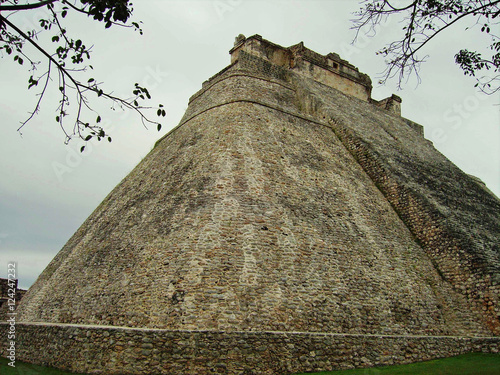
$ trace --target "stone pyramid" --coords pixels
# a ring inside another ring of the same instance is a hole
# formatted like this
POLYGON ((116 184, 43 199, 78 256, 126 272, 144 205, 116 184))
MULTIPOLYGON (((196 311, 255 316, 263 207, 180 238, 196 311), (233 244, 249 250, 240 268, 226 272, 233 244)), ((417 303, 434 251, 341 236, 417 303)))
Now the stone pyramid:
POLYGON ((406 362, 476 350, 494 351, 499 349, 500 241, 500 202, 480 181, 462 172, 424 139, 422 126, 400 116, 401 100, 397 95, 380 101, 371 98, 371 79, 333 52, 323 57, 300 44, 285 48, 257 36, 239 36, 231 50, 231 65, 208 80, 190 100, 188 110, 178 126, 157 142, 153 150, 108 196, 67 243, 26 294, 18 310, 22 359, 91 373, 238 373, 275 374, 406 362))

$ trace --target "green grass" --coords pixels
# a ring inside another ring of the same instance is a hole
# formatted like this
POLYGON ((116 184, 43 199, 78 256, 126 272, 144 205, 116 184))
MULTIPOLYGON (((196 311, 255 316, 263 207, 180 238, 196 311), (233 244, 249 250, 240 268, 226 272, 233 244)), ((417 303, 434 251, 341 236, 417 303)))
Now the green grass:
MULTIPOLYGON (((500 374, 500 354, 471 353, 460 356, 405 365, 391 366, 374 368, 326 372, 314 373, 324 375, 330 374, 335 375, 435 375, 496 375, 500 374)), ((8 360, 0 357, 0 375, 67 375, 72 373, 51 368, 29 364, 17 361, 15 369, 8 365, 8 360)), ((308 375, 314 375, 309 372, 308 375)))
POLYGON ((329 374, 336 375, 428 375, 500 375, 500 354, 472 353, 443 359, 441 359, 404 365, 388 366, 364 369, 333 371, 327 372, 309 373, 306 375, 325 375, 329 374))
POLYGON ((64 371, 49 367, 40 366, 22 362, 16 360, 15 367, 12 367, 7 364, 11 361, 0 357, 0 374, 3 375, 64 375, 75 374, 70 372, 64 371))

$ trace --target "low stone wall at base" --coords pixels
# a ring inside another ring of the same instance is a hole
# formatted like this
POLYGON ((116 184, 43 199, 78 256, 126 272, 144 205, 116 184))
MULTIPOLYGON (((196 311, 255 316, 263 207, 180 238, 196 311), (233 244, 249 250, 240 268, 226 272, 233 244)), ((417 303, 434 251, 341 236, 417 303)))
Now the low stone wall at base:
MULTIPOLYGON (((500 349, 500 337, 481 338, 463 337, 392 336, 376 335, 351 335, 293 332, 228 332, 206 331, 175 331, 160 329, 138 329, 122 327, 44 324, 40 323, 16 323, 16 359, 24 361, 89 374, 290 374, 298 372, 317 371, 407 363, 457 355, 469 352, 485 352, 498 353, 500 349)), ((0 355, 6 358, 9 343, 7 337, 8 325, 0 322, 0 355)))

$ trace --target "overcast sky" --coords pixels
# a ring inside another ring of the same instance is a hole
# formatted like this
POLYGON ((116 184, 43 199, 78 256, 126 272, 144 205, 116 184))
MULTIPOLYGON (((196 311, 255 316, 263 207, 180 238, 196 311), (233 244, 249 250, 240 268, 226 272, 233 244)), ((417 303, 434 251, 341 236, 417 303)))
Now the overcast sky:
MULTIPOLYGON (((500 115, 499 96, 486 96, 477 93, 472 80, 465 77, 453 62, 453 55, 461 48, 473 45, 482 36, 475 30, 464 32, 466 23, 459 25, 437 40, 425 51, 430 56, 421 71, 422 83, 417 86, 415 80, 410 80, 403 90, 397 91, 396 81, 379 88, 376 79, 384 68, 384 61, 374 53, 399 33, 402 25, 392 22, 382 26, 376 39, 362 38, 354 46, 350 44, 354 35, 350 27, 350 20, 358 5, 356 0, 334 1, 288 0, 152 1, 135 1, 135 19, 143 21, 143 37, 129 29, 114 28, 104 31, 103 26, 80 15, 68 17, 75 39, 80 38, 87 44, 94 44, 92 63, 95 69, 93 76, 118 94, 127 95, 136 81, 150 88, 154 104, 164 103, 168 114, 160 133, 153 127, 146 131, 132 113, 106 110, 101 113, 104 123, 112 122, 113 143, 93 143, 83 155, 78 151, 82 143, 75 141, 65 147, 63 134, 54 120, 58 97, 47 94, 41 113, 24 128, 22 138, 16 130, 20 121, 25 119, 36 102, 35 91, 26 91, 29 73, 6 57, 1 58, 0 93, 0 114, 3 130, 0 142, 0 277, 6 277, 8 261, 17 261, 20 286, 28 288, 64 244, 102 200, 152 148, 155 141, 178 123, 187 107, 189 97, 201 88, 201 83, 227 66, 231 60, 228 53, 238 33, 248 36, 259 34, 278 45, 289 46, 303 41, 305 46, 321 54, 335 52, 369 75, 374 83, 372 96, 378 100, 395 93, 403 98, 402 111, 403 116, 423 125, 426 138, 434 142, 435 147, 466 172, 481 178, 496 195, 500 196, 500 115)), ((38 14, 32 11, 12 19, 25 29, 37 21, 38 14)))

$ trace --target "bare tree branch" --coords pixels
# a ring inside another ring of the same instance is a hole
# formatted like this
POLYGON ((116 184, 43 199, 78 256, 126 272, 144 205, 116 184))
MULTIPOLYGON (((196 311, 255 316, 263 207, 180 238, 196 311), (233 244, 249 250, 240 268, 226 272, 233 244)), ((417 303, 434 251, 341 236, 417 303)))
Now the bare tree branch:
POLYGON ((27 4, 5 5, 0 5, 0 11, 10 11, 29 10, 34 9, 46 6, 47 5, 58 1, 60 0, 45 0, 37 3, 27 4))
MULTIPOLYGON (((466 58, 475 55, 459 54, 455 56, 457 62, 467 75, 476 70, 486 69, 500 75, 500 46, 498 42, 498 36, 491 32, 492 27, 500 22, 496 19, 500 14, 500 0, 483 1, 479 0, 430 0, 426 1, 418 0, 413 1, 408 5, 400 8, 393 6, 389 0, 366 0, 361 3, 365 6, 356 13, 357 17, 353 22, 353 27, 356 31, 354 42, 358 38, 360 31, 368 28, 371 35, 377 34, 376 26, 388 17, 400 15, 404 16, 403 23, 403 34, 400 40, 394 41, 382 49, 377 53, 387 57, 387 68, 383 74, 382 84, 397 74, 399 75, 398 86, 401 87, 403 80, 415 73, 419 81, 420 79, 418 72, 421 64, 426 58, 420 59, 417 55, 433 40, 465 18, 475 19, 475 24, 482 26, 481 31, 489 35, 493 42, 489 48, 497 53, 490 59, 472 60, 466 58)), ((488 83, 488 87, 497 80, 493 79, 488 83)))
MULTIPOLYGON (((51 66, 52 62, 49 60, 47 71, 43 74, 47 76, 45 82, 44 86, 42 90, 39 94, 39 98, 36 104, 35 108, 28 118, 29 119, 24 120, 21 125, 16 131, 21 132, 22 128, 39 112, 40 108, 41 102, 45 94, 50 78, 51 66)), ((43 77, 43 76, 39 78, 39 79, 43 77)))

